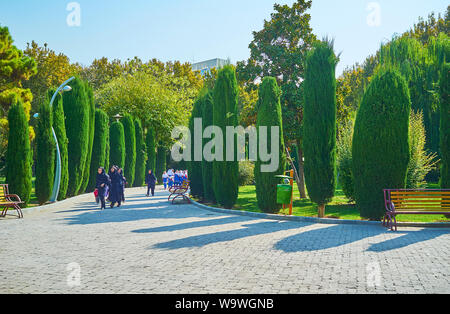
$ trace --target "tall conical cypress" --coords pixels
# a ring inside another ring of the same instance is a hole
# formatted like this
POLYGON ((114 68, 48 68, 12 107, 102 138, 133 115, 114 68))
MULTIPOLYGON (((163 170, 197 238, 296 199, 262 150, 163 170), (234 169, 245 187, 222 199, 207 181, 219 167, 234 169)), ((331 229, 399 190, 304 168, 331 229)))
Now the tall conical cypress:
POLYGON ((35 172, 36 176, 35 185, 35 193, 39 203, 41 205, 49 201, 52 193, 55 173, 55 151, 56 147, 52 132, 53 116, 48 99, 46 98, 43 103, 40 104, 39 111, 39 115, 36 130, 36 157, 35 172))
POLYGON ((30 145, 28 121, 22 101, 16 98, 9 110, 8 115, 9 130, 8 143, 6 158, 6 181, 9 186, 9 190, 10 194, 15 194, 19 195, 26 206, 29 203, 32 189, 32 151, 30 145))
POLYGON ((304 100, 303 133, 304 142, 303 142, 305 181, 309 196, 314 203, 318 204, 319 210, 319 217, 324 217, 325 213, 325 205, 330 202, 334 194, 336 182, 336 168, 335 164, 336 146, 336 85, 335 70, 338 60, 333 49, 333 42, 325 41, 314 44, 313 50, 308 53, 305 63, 304 100))
MULTIPOLYGON (((213 119, 214 125, 220 128, 225 138, 227 126, 237 127, 238 123, 238 89, 235 70, 233 66, 225 66, 218 74, 214 89, 214 102, 213 119)), ((218 204, 227 208, 232 208, 237 201, 239 184, 238 180, 239 172, 239 164, 237 158, 237 152, 236 145, 234 151, 235 156, 233 161, 227 161, 227 150, 225 140, 223 150, 223 156, 219 156, 224 161, 216 160, 213 163, 213 187, 216 199, 218 204)), ((236 144, 236 136, 234 136, 235 144, 236 144)))
POLYGON ((166 164, 167 160, 166 159, 167 151, 165 147, 160 143, 157 148, 156 161, 156 167, 155 174, 159 183, 162 183, 162 175, 165 170, 166 172, 166 164))
MULTIPOLYGON (((52 106, 53 112, 53 128, 55 132, 60 152, 61 164, 61 172, 60 185, 58 197, 58 201, 65 199, 67 192, 69 179, 68 166, 68 139, 66 134, 65 121, 64 111, 63 106, 63 100, 62 95, 58 94, 55 99, 52 106)), ((49 100, 55 94, 56 89, 50 89, 48 93, 49 100)))
POLYGON ((144 185, 145 177, 146 157, 147 159, 146 152, 146 148, 141 121, 137 117, 134 121, 136 140, 136 156, 135 177, 133 187, 140 187, 144 185))
POLYGON ((265 141, 266 153, 275 154, 272 151, 272 140, 278 139, 278 146, 276 147, 278 158, 278 163, 275 168, 275 171, 267 171, 261 167, 266 166, 275 161, 266 162, 262 161, 259 149, 258 158, 256 162, 254 171, 255 177, 256 194, 259 208, 265 212, 276 213, 280 207, 277 203, 277 185, 280 181, 275 175, 283 175, 286 167, 286 161, 283 134, 282 113, 280 101, 281 91, 275 78, 271 77, 266 77, 260 86, 259 91, 259 99, 257 107, 257 122, 258 138, 260 142, 259 148, 261 148, 261 141, 265 141), (260 127, 267 127, 267 138, 263 138, 260 127), (272 127, 279 127, 277 134, 272 133, 272 127))
POLYGON ((136 139, 134 122, 132 116, 127 113, 121 121, 124 127, 125 137, 125 161, 124 174, 130 187, 133 186, 135 174, 136 156, 136 139))
POLYGON ((449 98, 450 90, 449 86, 450 86, 449 78, 450 68, 450 63, 446 63, 442 66, 441 75, 440 85, 441 99, 441 115, 440 130, 440 134, 441 142, 440 140, 441 158, 442 158, 441 163, 441 189, 450 189, 450 102, 449 98))
POLYGON ((155 171, 156 167, 156 143, 155 132, 153 128, 149 127, 147 131, 146 140, 147 155, 146 170, 146 174, 150 170, 155 171))
POLYGON ((70 83, 72 91, 63 94, 63 103, 66 126, 66 132, 68 140, 68 161, 69 181, 68 185, 67 196, 73 196, 78 195, 83 181, 86 161, 87 161, 89 145, 89 116, 90 112, 89 101, 85 88, 84 82, 77 78, 70 83))
MULTIPOLYGON (((93 189, 86 191, 88 185, 90 181, 91 170, 90 172, 93 146, 95 129, 95 103, 93 89, 86 80, 85 83, 85 87, 88 101, 89 109, 89 136, 88 149, 85 166, 83 176, 83 181, 79 193, 87 192, 91 192, 93 189)), ((96 172, 92 173, 96 175, 96 172)))
POLYGON ((109 132, 109 119, 107 115, 104 111, 100 109, 95 109, 95 126, 93 146, 92 154, 91 159, 90 172, 89 183, 87 187, 87 192, 92 192, 95 188, 98 168, 107 166, 105 164, 107 148, 107 140, 109 132))
POLYGON ((405 80, 396 70, 388 69, 379 71, 372 80, 363 97, 355 122, 352 149, 354 188, 357 206, 361 213, 361 217, 373 220, 378 220, 382 218, 385 212, 383 189, 396 189, 405 187, 407 170, 410 155, 409 138, 409 122, 411 105, 408 86, 405 80))
MULTIPOLYGON (((189 123, 189 128, 191 135, 191 161, 188 163, 189 167, 189 176, 191 192, 191 195, 198 198, 203 198, 203 184, 202 169, 203 143, 203 139, 198 137, 198 142, 195 133, 195 119, 202 118, 203 111, 203 107, 205 91, 202 91, 194 103, 191 117, 189 123), (200 154, 200 156, 196 156, 196 149, 200 154), (198 160, 196 159, 201 158, 198 160)), ((199 131, 202 132, 201 128, 199 131)))
POLYGON ((109 165, 110 163, 110 131, 108 126, 108 132, 106 134, 106 141, 105 158, 104 162, 105 168, 106 169, 110 169, 109 165))
MULTIPOLYGON (((203 158, 202 163, 202 176, 203 186, 204 200, 214 203, 216 202, 212 181, 213 179, 213 161, 208 161, 203 158)), ((213 126, 213 96, 212 91, 208 90, 204 97, 202 117, 202 122, 203 132, 208 127, 213 126)), ((203 139, 203 148, 209 140, 207 139, 203 139)))
POLYGON ((110 154, 109 167, 116 166, 121 167, 119 168, 124 168, 125 160, 125 138, 124 127, 120 121, 116 121, 111 124, 110 129, 110 154))

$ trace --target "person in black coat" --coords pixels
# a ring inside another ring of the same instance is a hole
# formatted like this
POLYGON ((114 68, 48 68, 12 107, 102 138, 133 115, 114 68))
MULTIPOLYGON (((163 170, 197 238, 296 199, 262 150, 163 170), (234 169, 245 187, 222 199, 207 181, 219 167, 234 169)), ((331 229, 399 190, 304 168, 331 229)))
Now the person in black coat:
POLYGON ((147 192, 146 196, 148 197, 151 189, 152 196, 154 196, 155 187, 156 185, 157 179, 152 170, 148 170, 150 171, 146 174, 145 181, 145 182, 148 188, 147 187, 147 192))
POLYGON ((113 208, 115 204, 116 203, 117 203, 119 208, 121 206, 122 198, 123 184, 122 180, 122 176, 119 174, 118 169, 116 166, 112 166, 110 171, 109 174, 111 181, 111 187, 109 199, 111 203, 110 207, 113 208))
POLYGON ((96 179, 96 188, 98 191, 98 197, 101 203, 101 210, 102 210, 106 208, 105 199, 105 195, 111 184, 110 178, 109 177, 106 173, 105 169, 101 167, 101 168, 98 169, 98 173, 96 179))
POLYGON ((126 179, 123 174, 123 170, 124 169, 120 168, 118 169, 118 173, 119 173, 121 177, 122 191, 121 197, 122 202, 125 202, 125 190, 127 183, 126 179))

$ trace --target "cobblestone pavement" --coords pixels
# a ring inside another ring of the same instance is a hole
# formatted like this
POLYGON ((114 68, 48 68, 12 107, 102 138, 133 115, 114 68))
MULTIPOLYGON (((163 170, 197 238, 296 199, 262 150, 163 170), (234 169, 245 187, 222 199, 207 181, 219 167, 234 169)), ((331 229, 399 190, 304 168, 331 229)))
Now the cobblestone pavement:
POLYGON ((450 231, 446 229, 401 228, 397 233, 386 231, 380 226, 350 225, 326 225, 258 219, 241 216, 232 216, 210 212, 191 205, 169 205, 166 192, 158 191, 155 198, 145 198, 143 189, 127 189, 127 202, 120 208, 99 211, 90 194, 52 206, 40 213, 26 213, 22 221, 11 217, 0 219, 0 234, 2 241, 0 248, 0 293, 234 293, 450 293, 450 231))

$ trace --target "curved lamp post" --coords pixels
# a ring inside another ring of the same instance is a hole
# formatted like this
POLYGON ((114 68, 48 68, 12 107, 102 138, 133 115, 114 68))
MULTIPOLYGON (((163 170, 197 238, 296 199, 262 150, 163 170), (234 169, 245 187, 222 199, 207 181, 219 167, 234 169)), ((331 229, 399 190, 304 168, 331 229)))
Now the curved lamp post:
MULTIPOLYGON (((61 175, 61 158, 59 146, 57 138, 54 130, 52 126, 52 131, 56 146, 57 159, 55 160, 57 161, 55 175, 54 183, 52 193, 50 200, 51 204, 57 201, 58 196, 60 187, 61 175)), ((72 77, 66 81, 57 89, 52 98, 50 104, 50 108, 52 108, 53 103, 55 99, 59 92, 68 92, 72 90, 71 86, 67 86, 68 83, 75 79, 75 77, 72 77)))

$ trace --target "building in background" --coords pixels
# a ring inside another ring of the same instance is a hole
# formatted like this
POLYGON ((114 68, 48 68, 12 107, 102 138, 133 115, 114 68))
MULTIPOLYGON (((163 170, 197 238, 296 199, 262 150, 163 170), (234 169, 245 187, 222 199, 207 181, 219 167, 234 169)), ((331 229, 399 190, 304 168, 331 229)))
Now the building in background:
POLYGON ((192 64, 192 67, 193 71, 200 71, 201 75, 204 75, 209 72, 213 68, 219 69, 220 68, 231 63, 229 59, 228 60, 216 58, 209 60, 192 64))

